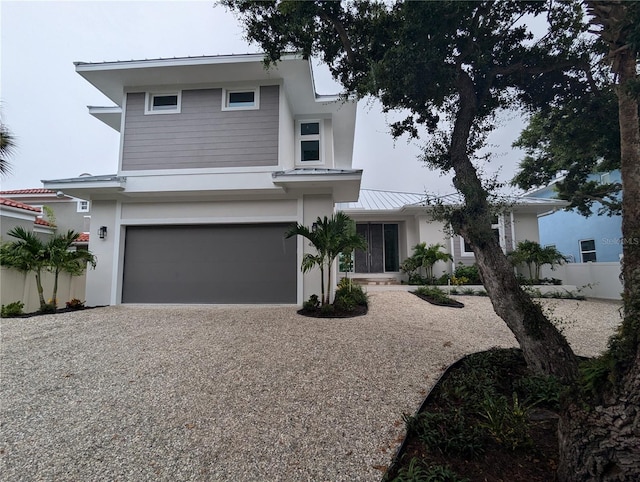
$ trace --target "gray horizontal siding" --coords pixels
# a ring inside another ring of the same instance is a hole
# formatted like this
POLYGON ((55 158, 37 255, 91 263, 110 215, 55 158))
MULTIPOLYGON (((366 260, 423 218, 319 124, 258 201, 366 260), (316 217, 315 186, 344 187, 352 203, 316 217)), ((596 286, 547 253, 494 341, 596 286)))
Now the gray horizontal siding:
POLYGON ((278 164, 279 86, 262 86, 260 90, 260 110, 222 111, 222 89, 182 90, 181 113, 144 115, 145 93, 128 93, 126 107, 122 170, 143 170, 230 167, 271 166, 278 164))

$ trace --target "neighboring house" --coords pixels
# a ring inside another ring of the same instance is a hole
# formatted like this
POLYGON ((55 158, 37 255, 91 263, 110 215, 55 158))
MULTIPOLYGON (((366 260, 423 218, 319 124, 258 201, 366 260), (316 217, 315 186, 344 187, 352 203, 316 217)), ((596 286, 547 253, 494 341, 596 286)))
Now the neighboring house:
POLYGON ((15 240, 6 233, 17 227, 21 227, 30 232, 33 232, 44 241, 48 239, 54 234, 55 228, 48 222, 40 218, 42 214, 41 209, 9 198, 0 197, 0 241, 5 242, 15 240))
MULTIPOLYGON (((458 235, 453 236, 442 222, 434 221, 431 213, 432 207, 425 204, 425 194, 380 191, 363 189, 357 202, 341 203, 336 207, 355 220, 357 232, 367 238, 368 246, 367 251, 356 251, 354 258, 354 277, 359 278, 392 278, 399 280, 406 278, 400 271, 399 267, 403 260, 412 255, 413 248, 416 244, 424 242, 428 245, 439 243, 445 246, 443 250, 452 256, 453 262, 438 262, 434 267, 434 275, 438 276, 444 273, 452 273, 457 264, 471 265, 476 261, 470 246, 458 235)), ((512 200, 509 208, 505 208, 504 213, 496 217, 492 226, 503 250, 507 253, 515 249, 517 242, 525 240, 538 241, 537 216, 541 213, 564 206, 566 202, 550 199, 517 198, 512 200)), ((461 201, 457 196, 445 196, 439 200, 446 204, 455 204, 461 201)))
POLYGON ((90 211, 90 201, 69 196, 59 191, 40 188, 26 189, 4 191, 0 191, 0 196, 31 206, 39 210, 38 218, 47 221, 56 227, 59 232, 64 232, 71 230, 81 233, 89 233, 91 216, 90 211), (48 219, 47 208, 50 209, 54 219, 48 219))
POLYGON ((294 222, 310 226, 318 216, 331 216, 337 203, 358 200, 362 171, 351 168, 357 102, 338 96, 319 95, 315 92, 310 62, 297 55, 288 55, 267 71, 259 54, 76 64, 76 71, 116 104, 111 107, 88 107, 91 114, 121 133, 117 174, 42 181, 47 189, 91 201, 91 250, 98 258, 97 268, 87 273, 86 301, 91 305, 134 303, 299 303, 321 289, 317 272, 300 273, 300 264, 304 253, 314 252, 301 237, 284 240, 284 233, 294 222))
MULTIPOLYGON (((622 241, 621 216, 617 215, 611 216, 597 214, 600 204, 596 203, 593 208, 593 215, 585 217, 575 211, 554 210, 541 214, 538 219, 540 235, 540 243, 544 246, 552 245, 569 258, 570 262, 580 263, 589 262, 618 262, 622 254, 622 241)), ((525 196, 534 196, 538 198, 553 198, 557 197, 554 185, 560 178, 555 180, 547 186, 528 192, 525 196)), ((620 170, 591 175, 589 179, 608 183, 621 182, 620 170)))

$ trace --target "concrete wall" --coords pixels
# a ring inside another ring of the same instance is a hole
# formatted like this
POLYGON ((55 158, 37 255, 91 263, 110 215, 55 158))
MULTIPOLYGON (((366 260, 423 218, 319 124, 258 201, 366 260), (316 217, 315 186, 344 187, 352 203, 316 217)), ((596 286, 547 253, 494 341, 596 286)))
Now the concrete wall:
POLYGON ((552 271, 549 266, 544 266, 541 271, 541 277, 552 277, 563 280, 563 284, 574 285, 581 290, 581 294, 588 297, 619 300, 623 290, 623 286, 619 276, 621 272, 621 266, 619 262, 613 262, 593 263, 568 263, 557 267, 552 271))
MULTIPOLYGON (((36 286, 34 273, 25 273, 2 267, 0 273, 0 294, 1 304, 5 305, 17 301, 22 301, 25 305, 23 309, 25 313, 33 312, 38 310, 40 305, 36 286)), ((74 298, 85 301, 85 275, 72 277, 64 273, 59 275, 57 296, 59 308, 65 307, 65 303, 74 298)), ((43 277, 42 281, 44 292, 45 301, 49 301, 52 295, 52 291, 54 279, 53 273, 43 273, 43 277)))
POLYGON ((90 251, 96 256, 97 266, 95 270, 90 270, 87 274, 86 299, 88 305, 108 305, 113 304, 115 295, 112 283, 112 278, 114 274, 114 251, 120 240, 120 234, 116 228, 116 213, 117 205, 115 201, 93 201, 92 206, 92 230, 89 247, 90 251), (97 234, 99 226, 107 226, 107 235, 105 239, 100 239, 97 234))

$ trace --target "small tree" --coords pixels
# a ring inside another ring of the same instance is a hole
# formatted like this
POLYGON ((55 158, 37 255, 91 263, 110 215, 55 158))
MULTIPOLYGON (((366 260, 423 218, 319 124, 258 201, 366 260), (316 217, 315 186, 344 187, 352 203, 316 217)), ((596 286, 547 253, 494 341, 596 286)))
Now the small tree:
POLYGON ((70 230, 65 234, 57 235, 49 241, 46 247, 49 257, 49 270, 54 273, 54 283, 52 297, 52 303, 57 306, 57 298, 58 280, 60 272, 65 272, 72 276, 80 276, 87 268, 87 264, 90 264, 92 268, 96 268, 96 259, 94 255, 87 250, 71 250, 73 244, 81 234, 70 230))
POLYGON ((31 272, 35 273, 36 285, 41 310, 46 309, 46 303, 43 292, 42 281, 42 272, 48 265, 46 244, 34 234, 26 230, 23 227, 19 226, 6 233, 18 240, 6 243, 0 248, 0 265, 21 271, 26 273, 31 272))
POLYGON ((534 241, 525 240, 517 244, 517 248, 508 255, 513 265, 526 264, 529 272, 529 278, 532 282, 540 279, 540 270, 543 265, 550 264, 553 270, 554 266, 566 262, 566 257, 553 246, 547 246, 543 248, 540 244, 534 241))
POLYGON ((366 249, 366 242, 363 237, 356 233, 353 220, 341 211, 330 217, 318 218, 311 230, 304 225, 298 224, 289 229, 285 235, 288 238, 298 235, 305 237, 316 250, 316 255, 308 253, 304 255, 301 268, 302 272, 307 272, 316 266, 320 267, 322 304, 330 304, 331 280, 331 266, 341 252, 349 252, 355 249, 366 249), (325 286, 325 270, 327 273, 325 286))
POLYGON ((42 271, 51 271, 54 275, 54 282, 51 300, 55 309, 56 303, 59 273, 65 272, 73 276, 81 275, 86 269, 89 263, 94 269, 96 265, 96 257, 87 250, 72 251, 71 247, 80 234, 70 230, 65 234, 55 235, 48 243, 42 242, 37 236, 21 227, 17 227, 7 233, 18 241, 9 242, 2 245, 0 249, 0 265, 28 273, 32 271, 35 275, 40 307, 40 311, 47 310, 42 283, 42 271))
POLYGON ((445 247, 439 243, 434 244, 427 246, 424 242, 418 244, 413 248, 414 252, 412 256, 425 271, 426 279, 431 280, 434 278, 433 273, 433 267, 437 261, 450 261, 453 259, 451 255, 440 250, 445 247))

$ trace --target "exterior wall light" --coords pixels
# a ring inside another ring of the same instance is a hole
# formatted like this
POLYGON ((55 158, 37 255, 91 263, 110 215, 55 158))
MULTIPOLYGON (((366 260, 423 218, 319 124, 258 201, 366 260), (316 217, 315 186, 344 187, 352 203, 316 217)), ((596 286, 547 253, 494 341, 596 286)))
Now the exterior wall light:
POLYGON ((100 239, 105 239, 107 235, 107 227, 105 226, 101 226, 98 230, 98 235, 100 239))

